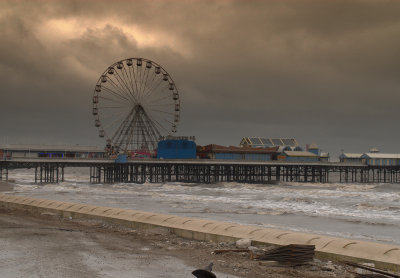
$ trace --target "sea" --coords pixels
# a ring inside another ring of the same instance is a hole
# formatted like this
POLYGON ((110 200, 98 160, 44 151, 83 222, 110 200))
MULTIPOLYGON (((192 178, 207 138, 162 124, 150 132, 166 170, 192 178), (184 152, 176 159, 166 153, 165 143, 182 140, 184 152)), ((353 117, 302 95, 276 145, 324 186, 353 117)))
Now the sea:
POLYGON ((201 218, 272 228, 304 232, 400 245, 400 184, 386 184, 301 183, 283 182, 276 184, 246 184, 233 182, 212 184, 160 183, 130 184, 126 183, 110 184, 90 184, 89 179, 89 168, 65 168, 65 181, 57 184, 34 184, 34 170, 20 169, 10 170, 9 179, 15 181, 14 191, 8 194, 111 207, 130 209, 201 218))

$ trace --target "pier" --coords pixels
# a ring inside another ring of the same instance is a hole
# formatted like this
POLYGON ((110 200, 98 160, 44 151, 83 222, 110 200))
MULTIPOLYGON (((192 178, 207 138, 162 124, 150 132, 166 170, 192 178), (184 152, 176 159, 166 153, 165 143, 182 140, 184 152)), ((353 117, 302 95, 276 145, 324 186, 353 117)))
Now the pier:
POLYGON ((400 183, 400 166, 372 166, 360 164, 332 163, 328 162, 300 163, 293 163, 274 161, 265 162, 206 160, 133 160, 123 163, 115 163, 114 160, 100 159, 96 160, 92 159, 15 159, 11 160, 0 161, 0 180, 8 180, 10 169, 34 169, 34 183, 56 183, 64 181, 64 172, 67 167, 83 167, 90 168, 88 180, 92 183, 158 183, 171 182, 194 183, 203 183, 207 184, 223 182, 231 182, 261 184, 270 184, 282 182, 323 183, 335 182, 340 183, 400 183))

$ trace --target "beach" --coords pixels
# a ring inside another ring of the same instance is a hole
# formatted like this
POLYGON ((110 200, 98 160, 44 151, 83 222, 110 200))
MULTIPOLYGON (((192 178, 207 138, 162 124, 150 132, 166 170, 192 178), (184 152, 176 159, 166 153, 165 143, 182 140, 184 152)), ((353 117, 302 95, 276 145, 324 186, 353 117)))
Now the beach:
POLYGON ((214 266, 213 271, 219 278, 254 277, 275 277, 279 278, 294 277, 353 277, 346 270, 344 266, 317 260, 306 265, 294 267, 282 266, 267 266, 249 258, 249 253, 238 253, 212 254, 214 250, 236 248, 232 245, 227 243, 218 243, 188 240, 179 237, 162 228, 155 228, 147 230, 130 229, 125 227, 98 221, 69 219, 46 213, 33 215, 25 211, 0 209, 0 227, 2 231, 0 238, 0 266, 2 270, 2 277, 133 277, 147 278, 158 277, 194 277, 191 273, 194 269, 202 268, 213 262, 214 266))

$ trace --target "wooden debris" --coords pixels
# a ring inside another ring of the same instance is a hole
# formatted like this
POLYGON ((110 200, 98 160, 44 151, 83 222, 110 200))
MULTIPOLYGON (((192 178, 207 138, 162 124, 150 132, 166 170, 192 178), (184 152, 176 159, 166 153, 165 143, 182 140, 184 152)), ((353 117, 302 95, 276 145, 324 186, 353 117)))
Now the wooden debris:
POLYGON ((366 274, 352 273, 356 276, 353 277, 358 278, 386 278, 389 277, 384 275, 378 274, 366 274))
POLYGON ((258 256, 257 260, 270 261, 275 261, 284 264, 299 265, 313 260, 315 252, 315 245, 300 245, 292 244, 275 248, 266 252, 262 256, 258 256))
POLYGON ((246 252, 246 253, 250 251, 247 249, 218 249, 220 250, 215 250, 211 253, 218 254, 220 254, 230 252, 246 252))
POLYGON ((362 278, 368 278, 372 277, 376 278, 381 277, 386 278, 384 277, 400 278, 400 276, 395 274, 390 273, 374 267, 370 266, 366 266, 361 264, 350 262, 344 262, 346 265, 362 269, 377 273, 379 274, 357 274, 357 276, 355 277, 362 278))

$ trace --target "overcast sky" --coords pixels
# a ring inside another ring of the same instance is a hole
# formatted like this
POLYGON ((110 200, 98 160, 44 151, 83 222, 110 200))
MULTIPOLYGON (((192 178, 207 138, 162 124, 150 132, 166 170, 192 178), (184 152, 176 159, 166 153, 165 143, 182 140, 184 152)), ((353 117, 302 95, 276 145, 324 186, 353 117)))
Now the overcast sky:
POLYGON ((178 129, 180 135, 195 135, 199 144, 238 145, 242 136, 281 137, 294 137, 303 145, 314 142, 336 157, 343 148, 346 152, 364 152, 374 146, 385 152, 400 152, 399 104, 400 100, 400 1, 374 0, 353 0, 231 1, 0 1, 0 104, 0 143, 30 143, 104 145, 104 139, 99 138, 91 113, 93 89, 101 73, 114 62, 128 57, 144 57, 161 64, 172 76, 180 93, 182 103, 181 120, 178 129))

